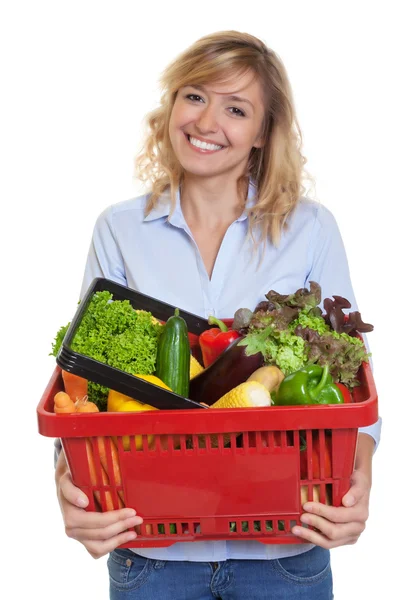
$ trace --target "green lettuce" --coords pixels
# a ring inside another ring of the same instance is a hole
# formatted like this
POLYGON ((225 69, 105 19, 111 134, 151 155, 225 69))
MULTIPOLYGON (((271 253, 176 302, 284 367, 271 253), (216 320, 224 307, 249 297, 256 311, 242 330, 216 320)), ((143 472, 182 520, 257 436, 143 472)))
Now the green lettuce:
MULTIPOLYGON (((293 294, 283 295, 271 290, 266 296, 267 301, 260 302, 252 314, 245 313, 246 319, 235 319, 233 325, 244 337, 238 344, 246 347, 246 355, 262 352, 265 364, 276 364, 287 375, 298 370, 308 363, 328 364, 330 372, 334 379, 352 388, 359 385, 357 374, 362 362, 368 362, 369 355, 359 334, 373 330, 373 326, 363 322, 360 313, 356 311, 345 315, 342 309, 351 307, 350 302, 338 295, 324 301, 325 315, 318 305, 321 299, 321 288, 316 282, 310 282, 310 290, 303 288, 293 294)), ((240 315, 244 314, 243 309, 239 309, 240 315)))
MULTIPOLYGON (((155 319, 150 312, 135 310, 128 300, 113 300, 112 294, 106 290, 94 294, 87 308, 71 342, 71 349, 78 353, 89 357, 113 367, 132 374, 153 374, 156 368, 157 342, 163 326, 155 319)), ((88 389, 89 399, 97 404, 101 410, 106 410, 108 388, 89 381, 88 389)), ((52 355, 57 356, 69 324, 59 329, 53 344, 52 355)))

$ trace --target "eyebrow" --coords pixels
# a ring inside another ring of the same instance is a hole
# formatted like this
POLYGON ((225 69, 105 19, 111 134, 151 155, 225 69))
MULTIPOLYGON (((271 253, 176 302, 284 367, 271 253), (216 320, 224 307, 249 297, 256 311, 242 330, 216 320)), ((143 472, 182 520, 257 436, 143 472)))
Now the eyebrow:
MULTIPOLYGON (((233 94, 234 95, 231 95, 227 96, 227 100, 231 100, 237 102, 241 102, 249 104, 254 110, 254 107, 251 101, 247 99, 233 94)), ((191 84, 188 86, 202 91, 206 91, 204 86, 196 84, 191 84)), ((222 96, 226 94, 222 94, 215 92, 216 93, 222 96)))

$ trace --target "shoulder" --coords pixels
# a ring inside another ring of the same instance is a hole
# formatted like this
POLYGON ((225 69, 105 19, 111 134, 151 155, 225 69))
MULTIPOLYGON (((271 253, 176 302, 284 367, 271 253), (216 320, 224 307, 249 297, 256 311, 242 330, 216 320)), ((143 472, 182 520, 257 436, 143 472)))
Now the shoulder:
POLYGON ((305 221, 311 221, 313 225, 317 224, 321 227, 326 227, 336 223, 335 217, 330 210, 319 202, 306 197, 302 197, 296 206, 291 216, 290 221, 294 221, 298 222, 305 221))
POLYGON ((306 197, 302 197, 299 201, 294 210, 287 221, 288 230, 291 235, 297 235, 301 233, 310 235, 312 240, 321 237, 332 237, 339 233, 337 222, 332 212, 325 206, 318 201, 310 199, 306 197))
POLYGON ((147 205, 149 194, 145 194, 137 197, 110 205, 101 212, 97 218, 94 229, 96 235, 111 235, 118 238, 121 233, 142 227, 146 220, 145 210, 147 205))
POLYGON ((149 193, 141 196, 110 205, 102 211, 98 218, 98 222, 100 223, 105 221, 110 222, 126 217, 130 218, 134 218, 137 220, 143 221, 145 217, 145 210, 149 196, 149 193))

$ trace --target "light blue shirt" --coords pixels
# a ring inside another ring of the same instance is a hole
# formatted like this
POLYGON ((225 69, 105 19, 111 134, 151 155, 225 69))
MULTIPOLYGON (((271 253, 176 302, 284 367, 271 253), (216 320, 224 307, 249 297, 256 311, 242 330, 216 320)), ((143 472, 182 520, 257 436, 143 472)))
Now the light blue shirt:
MULTIPOLYGON (((309 287, 309 280, 319 283, 322 289, 322 299, 336 295, 343 296, 351 302, 354 311, 357 307, 351 283, 345 250, 335 219, 329 210, 317 203, 306 199, 301 200, 289 220, 278 247, 268 243, 262 261, 254 251, 248 235, 248 220, 245 212, 230 225, 223 239, 210 279, 190 230, 183 216, 178 191, 176 207, 169 221, 170 193, 162 195, 156 208, 145 218, 144 212, 148 195, 112 205, 100 215, 95 226, 81 291, 81 298, 94 277, 105 277, 193 313, 205 317, 213 315, 219 318, 231 318, 237 309, 244 307, 254 309, 270 289, 283 294, 293 293, 301 287, 309 287)), ((177 543, 167 548, 142 548, 133 550, 144 556, 161 560, 222 561, 230 558, 243 559, 271 559, 298 554, 312 548, 311 544, 279 545, 265 545, 255 541, 218 541, 212 542, 177 543)), ((378 445, 381 424, 380 419, 376 424, 359 430, 369 433, 378 445)), ((256 188, 250 184, 247 208, 256 201, 256 188)))

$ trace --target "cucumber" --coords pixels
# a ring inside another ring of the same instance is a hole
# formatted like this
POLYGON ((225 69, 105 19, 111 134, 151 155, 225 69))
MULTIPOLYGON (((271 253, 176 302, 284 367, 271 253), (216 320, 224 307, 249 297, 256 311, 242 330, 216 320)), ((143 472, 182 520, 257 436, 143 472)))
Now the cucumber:
POLYGON ((185 320, 179 316, 179 309, 175 309, 175 314, 168 319, 159 338, 157 347, 156 370, 156 375, 174 392, 186 398, 188 397, 189 391, 190 367, 190 346, 187 327, 185 320))

